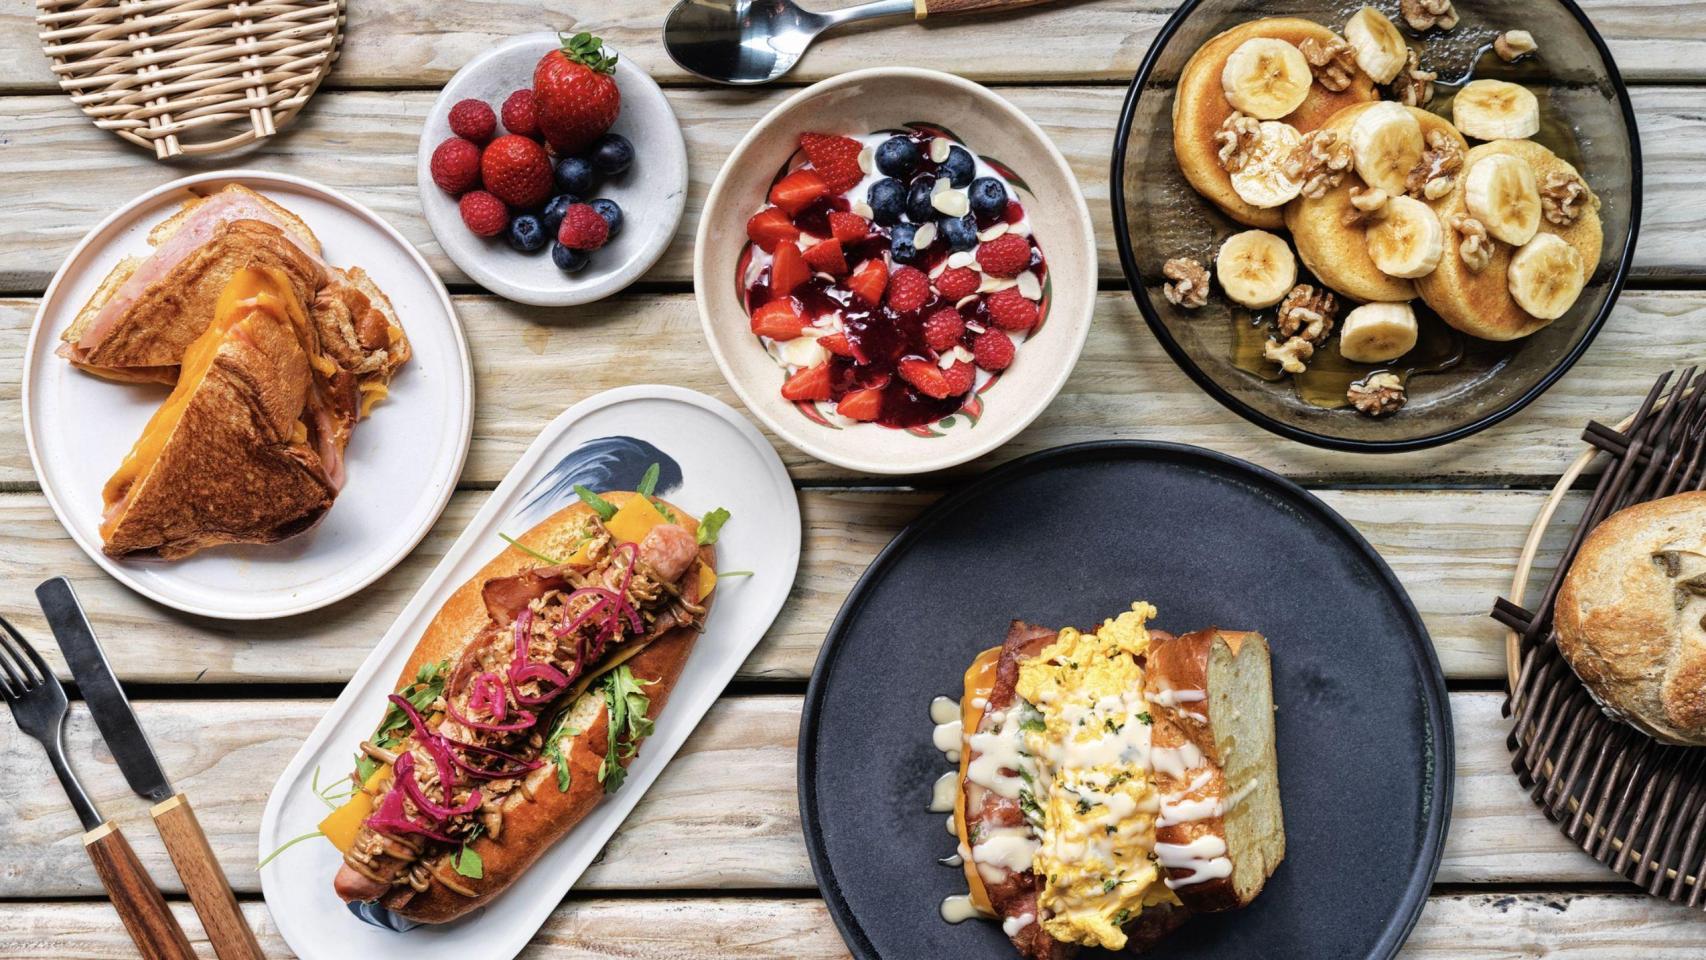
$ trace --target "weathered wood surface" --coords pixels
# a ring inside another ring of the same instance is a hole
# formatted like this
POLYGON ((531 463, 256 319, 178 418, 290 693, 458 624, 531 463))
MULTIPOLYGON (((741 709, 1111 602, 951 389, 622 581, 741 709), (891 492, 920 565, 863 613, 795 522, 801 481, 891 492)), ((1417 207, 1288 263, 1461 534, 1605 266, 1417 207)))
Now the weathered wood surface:
MULTIPOLYGON (((0 192, 0 290, 19 293, 41 291, 72 245, 101 219, 148 188, 196 171, 241 168, 297 174, 329 185, 370 206, 418 246, 449 283, 468 282, 442 253, 420 213, 415 161, 420 129, 434 99, 433 92, 328 91, 319 95, 291 131, 240 155, 192 163, 126 165, 114 176, 119 141, 94 127, 65 98, 56 95, 0 97, 0 143, 4 143, 7 174, 20 186, 0 192)), ((1634 89, 1632 94, 1641 128, 1645 177, 1644 215, 1636 257, 1638 280, 1706 277, 1695 241, 1706 222, 1706 200, 1697 187, 1700 155, 1706 152, 1706 122, 1698 112, 1698 89, 1665 86, 1634 89)), ((1000 92, 1044 127, 1071 165, 1085 193, 1095 223, 1101 276, 1108 283, 1121 280, 1109 203, 1109 158, 1124 90, 1112 87, 1013 87, 1000 92)), ((692 240, 710 186, 728 153, 756 121, 791 92, 780 88, 762 92, 684 88, 667 91, 688 143, 690 185, 686 209, 674 242, 647 281, 679 283, 690 280, 692 240)), ((327 236, 328 256, 349 257, 327 236)), ((572 319, 590 311, 565 309, 556 315, 572 319)))
MULTIPOLYGON (((1129 82, 1156 33, 1177 5, 1173 0, 1062 1, 1008 15, 897 23, 832 34, 817 42, 786 80, 793 85, 872 65, 872 45, 880 45, 886 62, 932 66, 985 82, 1072 81, 1129 82)), ((473 55, 517 33, 539 30, 591 29, 666 84, 696 81, 671 61, 660 44, 662 22, 674 0, 628 0, 607 7, 586 3, 542 5, 492 0, 448 5, 421 0, 396 0, 385 3, 350 3, 343 55, 328 82, 332 86, 382 87, 441 84, 473 55)), ((1625 78, 1636 81, 1702 78, 1706 31, 1683 0, 1652 0, 1638 5, 1609 0, 1587 0, 1581 4, 1609 44, 1625 78)), ((9 0, 0 13, 0 54, 13 68, 0 81, 8 91, 57 89, 36 39, 32 7, 23 0, 9 0)), ((808 0, 805 7, 825 9, 850 5, 854 0, 808 0)), ((1396 14, 1396 3, 1381 5, 1396 14)))
MULTIPOLYGON (((720 701, 579 882, 582 891, 651 890, 810 889, 814 886, 800 831, 794 787, 800 696, 739 696, 720 701)), ((256 831, 272 783, 331 701, 314 700, 140 701, 137 710, 177 787, 194 799, 202 824, 236 890, 256 892, 256 831)), ((1498 693, 1462 692, 1451 694, 1458 763, 1453 819, 1439 879, 1443 883, 1614 882, 1617 877, 1576 849, 1534 809, 1509 772, 1498 693)), ((100 888, 78 840, 80 832, 41 751, 9 725, 0 725, 0 752, 12 765, 0 787, 0 899, 99 895, 100 888)), ((125 824, 146 823, 145 802, 130 794, 80 704, 67 730, 68 751, 102 813, 125 824)), ((143 827, 127 830, 138 853, 164 889, 182 891, 157 835, 143 827)), ((918 815, 927 817, 929 783, 918 783, 918 815)), ((313 829, 311 824, 290 824, 284 834, 313 829)))
MULTIPOLYGON (((0 609, 28 635, 47 636, 32 593, 35 583, 53 572, 71 575, 122 679, 132 683, 343 682, 352 674, 487 496, 481 491, 459 491, 436 528, 399 568, 357 597, 302 617, 252 623, 221 622, 174 613, 141 598, 102 573, 64 533, 40 496, 34 493, 0 494, 0 527, 8 531, 9 555, 0 555, 0 609)), ((1487 616, 1495 596, 1508 589, 1521 544, 1545 496, 1535 491, 1411 490, 1327 490, 1320 495, 1355 524, 1394 569, 1428 624, 1447 677, 1483 679, 1503 677, 1503 629, 1487 616)), ((881 547, 937 494, 897 491, 837 491, 809 488, 800 492, 805 535, 800 571, 787 606, 739 675, 746 680, 802 681, 809 676, 827 628, 852 585, 881 547)), ((43 653, 58 665, 58 651, 48 642, 43 653)), ((1585 495, 1573 497, 1566 518, 1584 502, 1585 495)))

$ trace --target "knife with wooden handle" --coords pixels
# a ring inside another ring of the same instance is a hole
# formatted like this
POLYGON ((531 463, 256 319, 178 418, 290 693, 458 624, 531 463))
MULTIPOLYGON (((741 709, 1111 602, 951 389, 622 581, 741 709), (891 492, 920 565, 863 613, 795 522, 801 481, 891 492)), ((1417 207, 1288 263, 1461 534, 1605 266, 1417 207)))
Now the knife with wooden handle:
MULTIPOLYGON (((155 803, 151 813, 193 905, 220 960, 260 960, 263 955, 205 835, 184 795, 173 790, 104 654, 68 581, 61 576, 44 581, 36 590, 38 601, 100 732, 133 791, 155 803)), ((133 862, 136 858, 118 836, 122 851, 115 851, 111 862, 121 864, 125 852, 133 862)))
POLYGON ((83 837, 85 847, 111 902, 142 956, 147 960, 194 960, 195 954, 184 932, 171 913, 163 897, 126 839, 110 819, 86 832, 83 837))

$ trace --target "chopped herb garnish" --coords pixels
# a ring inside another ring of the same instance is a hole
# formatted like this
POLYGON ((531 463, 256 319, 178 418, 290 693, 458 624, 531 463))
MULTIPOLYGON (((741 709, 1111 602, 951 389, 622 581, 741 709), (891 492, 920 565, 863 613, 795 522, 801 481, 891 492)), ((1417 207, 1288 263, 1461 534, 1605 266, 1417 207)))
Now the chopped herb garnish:
POLYGON ((1117 827, 1114 825, 1108 825, 1104 827, 1106 835, 1114 835, 1117 831, 1117 827))
POLYGON ((1152 725, 1152 716, 1146 711, 1137 714, 1136 717, 1139 721, 1145 725, 1152 725))
POLYGON ((651 734, 654 725, 647 715, 650 709, 650 700, 641 689, 655 681, 639 681, 625 663, 607 674, 602 683, 608 716, 607 753, 597 776, 607 793, 616 792, 627 774, 620 761, 633 757, 637 752, 640 741, 651 734))
POLYGON ((727 509, 719 507, 707 513, 700 519, 696 537, 698 544, 703 545, 710 545, 716 543, 721 529, 731 515, 727 509))
POLYGON ((500 531, 497 536, 511 546, 527 555, 544 563, 552 565, 560 565, 562 561, 557 560, 541 553, 521 543, 514 538, 500 531))
POLYGON ((336 781, 323 787, 319 783, 321 768, 317 764, 311 778, 311 788, 318 798, 331 809, 336 809, 338 805, 337 801, 347 800, 355 792, 356 784, 352 781, 347 779, 336 781))
POLYGON ((1123 728, 1124 723, 1116 723, 1112 717, 1106 719, 1104 725, 1107 730, 1112 733, 1119 733, 1123 728))
POLYGON ((1108 893, 1114 890, 1119 885, 1119 881, 1113 878, 1107 878, 1104 882, 1102 888, 1102 893, 1108 893))
POLYGON ((1077 813, 1081 815, 1088 814, 1093 806, 1092 802, 1086 798, 1079 796, 1076 806, 1077 813))
POLYGON ((717 571, 716 575, 719 579, 723 579, 739 577, 750 577, 755 575, 754 571, 746 570, 738 570, 734 571, 717 571))
POLYGON ((324 835, 322 831, 316 831, 298 836, 287 841, 270 853, 257 864, 257 869, 264 867, 285 850, 303 841, 324 835))
POLYGON ((580 499, 590 507, 602 520, 608 521, 618 512, 616 507, 583 485, 575 484, 573 489, 580 499))
POLYGON ((1131 914, 1129 908, 1121 908, 1115 915, 1114 920, 1115 926, 1122 926, 1129 921, 1131 914))

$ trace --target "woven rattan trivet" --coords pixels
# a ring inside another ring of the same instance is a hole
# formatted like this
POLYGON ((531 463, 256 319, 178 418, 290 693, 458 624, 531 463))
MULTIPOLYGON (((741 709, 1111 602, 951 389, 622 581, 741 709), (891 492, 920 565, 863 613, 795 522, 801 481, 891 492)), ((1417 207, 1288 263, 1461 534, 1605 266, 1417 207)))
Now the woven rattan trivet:
POLYGON ((1615 428, 1589 423, 1583 437, 1591 446, 1566 470, 1537 518, 1524 547, 1509 600, 1499 599, 1492 616, 1512 630, 1507 639, 1508 697, 1504 712, 1514 720, 1507 744, 1513 753, 1512 767, 1535 803, 1581 848, 1652 895, 1706 907, 1706 748, 1667 747, 1605 714, 1557 650, 1551 612, 1563 578, 1588 532, 1620 508, 1686 491, 1706 489, 1706 377, 1692 369, 1660 377, 1636 414, 1615 428), (1603 474, 1533 614, 1520 605, 1538 549, 1566 492, 1595 458, 1603 458, 1603 474))
POLYGON ((338 56, 344 21, 344 0, 264 0, 255 3, 226 0, 36 0, 40 41, 63 90, 100 127, 153 151, 157 158, 214 154, 272 135, 294 118, 317 88, 338 56))

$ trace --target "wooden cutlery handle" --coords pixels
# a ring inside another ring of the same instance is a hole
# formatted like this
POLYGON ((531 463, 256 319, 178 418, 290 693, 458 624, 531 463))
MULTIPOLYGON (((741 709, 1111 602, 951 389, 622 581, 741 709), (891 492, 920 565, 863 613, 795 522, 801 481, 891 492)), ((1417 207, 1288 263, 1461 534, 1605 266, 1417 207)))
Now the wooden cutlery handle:
POLYGON ((181 927, 171 913, 162 895, 115 823, 109 820, 83 835, 86 850, 115 908, 142 956, 147 960, 194 960, 195 955, 181 927))
POLYGON ((220 960, 260 960, 263 955, 256 938, 246 921, 227 879, 185 795, 180 793, 152 807, 151 814, 195 909, 220 960))
POLYGON ((945 15, 978 12, 996 12, 1034 5, 1047 0, 915 0, 915 18, 921 20, 933 15, 945 15))

